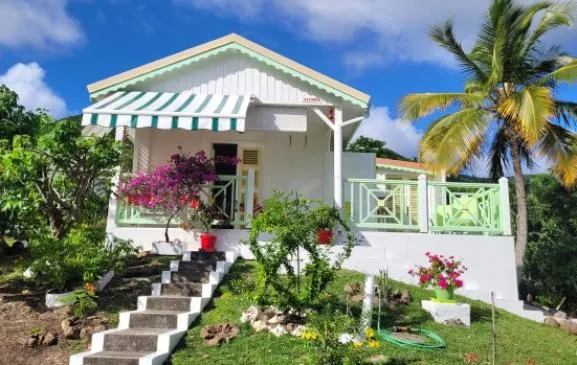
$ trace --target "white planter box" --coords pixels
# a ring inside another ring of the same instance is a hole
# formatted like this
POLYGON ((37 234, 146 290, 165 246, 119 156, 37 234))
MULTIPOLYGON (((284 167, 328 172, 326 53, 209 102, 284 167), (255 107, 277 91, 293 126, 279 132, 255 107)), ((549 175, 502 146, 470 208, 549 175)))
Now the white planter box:
MULTIPOLYGON (((62 293, 46 293, 45 300, 45 304, 47 308, 52 308, 60 307, 66 305, 62 301, 63 298, 73 293, 74 291, 62 293)), ((109 283, 114 276, 114 271, 110 271, 105 274, 95 283, 96 291, 102 291, 109 283)))
POLYGON ((431 314, 436 323, 446 324, 455 321, 460 321, 464 326, 469 327, 470 325, 470 305, 465 303, 456 303, 452 304, 446 303, 440 303, 429 300, 423 300, 421 303, 423 309, 431 314))

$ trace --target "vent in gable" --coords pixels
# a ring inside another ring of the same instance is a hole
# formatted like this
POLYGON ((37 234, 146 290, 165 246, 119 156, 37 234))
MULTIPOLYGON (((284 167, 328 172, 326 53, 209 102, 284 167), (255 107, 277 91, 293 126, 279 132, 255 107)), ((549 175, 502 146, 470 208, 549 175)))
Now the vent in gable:
POLYGON ((245 149, 244 151, 243 149, 242 162, 245 166, 246 165, 254 166, 259 164, 259 151, 255 149, 251 150, 252 149, 245 149))

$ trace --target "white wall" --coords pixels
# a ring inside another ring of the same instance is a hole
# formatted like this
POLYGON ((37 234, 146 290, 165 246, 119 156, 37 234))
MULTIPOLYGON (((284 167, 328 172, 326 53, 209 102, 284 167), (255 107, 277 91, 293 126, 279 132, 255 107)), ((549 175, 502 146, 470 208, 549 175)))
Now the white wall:
MULTIPOLYGON (((375 153, 343 152, 342 168, 343 188, 343 201, 345 202, 350 201, 350 193, 349 184, 345 183, 348 178, 371 179, 375 179, 375 153)), ((333 203, 333 192, 334 179, 333 175, 334 157, 333 152, 328 152, 325 157, 325 193, 326 191, 325 200, 326 203, 333 203)))

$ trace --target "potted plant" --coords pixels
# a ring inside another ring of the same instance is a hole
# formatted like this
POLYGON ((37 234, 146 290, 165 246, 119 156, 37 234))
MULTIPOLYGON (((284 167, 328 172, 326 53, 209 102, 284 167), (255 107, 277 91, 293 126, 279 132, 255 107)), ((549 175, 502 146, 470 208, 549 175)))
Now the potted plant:
POLYGON ((338 216, 338 212, 335 208, 325 205, 321 205, 314 210, 314 223, 316 227, 316 231, 317 239, 318 243, 324 245, 328 245, 332 243, 333 239, 333 230, 336 224, 338 216))
POLYGON ((213 227, 226 224, 223 215, 218 208, 218 207, 211 203, 206 203, 197 198, 190 204, 190 209, 187 209, 182 216, 182 223, 181 227, 187 230, 193 230, 198 232, 200 241, 200 250, 207 252, 214 252, 215 250, 217 236, 211 233, 213 227))
POLYGON ((429 264, 425 266, 419 266, 414 270, 409 271, 410 275, 418 278, 419 284, 422 288, 426 288, 432 286, 435 292, 436 299, 442 301, 452 301, 454 296, 455 289, 461 288, 464 284, 461 277, 467 269, 461 261, 455 260, 454 256, 446 257, 442 255, 437 255, 426 252, 426 256, 428 260, 429 264))

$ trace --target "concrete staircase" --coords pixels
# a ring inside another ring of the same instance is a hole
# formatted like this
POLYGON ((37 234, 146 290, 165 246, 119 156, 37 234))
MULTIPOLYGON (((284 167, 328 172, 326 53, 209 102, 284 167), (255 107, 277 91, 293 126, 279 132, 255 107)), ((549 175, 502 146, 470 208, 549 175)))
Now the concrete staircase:
POLYGON ((237 257, 235 252, 185 252, 181 261, 171 260, 170 271, 163 271, 161 283, 152 284, 152 295, 138 298, 137 311, 120 312, 118 328, 93 334, 90 351, 71 356, 69 365, 161 365, 212 297, 214 291, 237 257))

